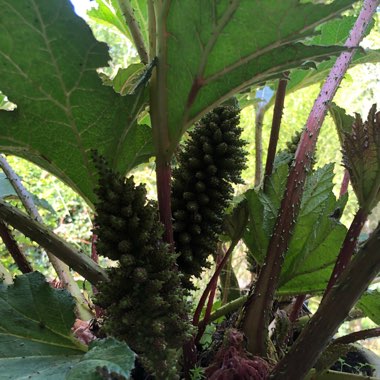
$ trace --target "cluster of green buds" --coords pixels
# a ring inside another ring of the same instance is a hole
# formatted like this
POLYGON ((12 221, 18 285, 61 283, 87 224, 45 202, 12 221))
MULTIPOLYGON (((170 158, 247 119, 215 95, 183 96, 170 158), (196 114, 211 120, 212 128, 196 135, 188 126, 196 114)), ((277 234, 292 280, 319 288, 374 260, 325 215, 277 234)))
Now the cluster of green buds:
POLYGON ((146 200, 146 188, 142 185, 136 186, 132 177, 126 178, 110 169, 103 158, 95 153, 94 161, 99 173, 99 184, 96 190, 98 201, 96 205, 96 212, 94 233, 98 236, 97 249, 99 254, 117 262, 115 266, 107 269, 110 281, 98 284, 97 304, 105 310, 104 332, 127 342, 140 356, 140 360, 148 371, 163 375, 173 367, 173 350, 178 349, 189 337, 188 309, 181 283, 180 273, 176 268, 177 255, 162 241, 163 228, 159 220, 156 202, 146 200))
POLYGON ((179 254, 177 261, 179 267, 184 276, 183 283, 186 288, 192 289, 191 276, 200 277, 202 270, 209 265, 207 261, 209 255, 215 252, 219 235, 222 231, 222 224, 226 209, 233 196, 233 188, 231 183, 239 184, 243 182, 241 178, 241 171, 245 168, 246 154, 244 147, 246 143, 240 138, 242 129, 238 127, 239 121, 239 109, 232 106, 221 106, 206 114, 189 134, 189 138, 178 157, 178 166, 173 172, 172 205, 174 224, 174 237, 176 249, 179 254))

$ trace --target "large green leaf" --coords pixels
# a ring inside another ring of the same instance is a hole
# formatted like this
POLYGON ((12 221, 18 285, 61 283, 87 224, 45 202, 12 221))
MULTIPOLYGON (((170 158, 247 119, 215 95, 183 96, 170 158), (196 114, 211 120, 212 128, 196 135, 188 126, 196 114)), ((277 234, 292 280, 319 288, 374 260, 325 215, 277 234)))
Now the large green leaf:
MULTIPOLYGON (((305 41, 309 45, 321 45, 325 46, 334 45, 339 45, 343 46, 351 29, 356 21, 356 17, 350 16, 346 16, 339 19, 328 21, 317 28, 319 34, 305 41)), ((326 61, 316 64, 316 67, 308 70, 300 69, 292 69, 290 75, 286 90, 287 94, 320 82, 325 80, 335 61, 334 57, 326 61)), ((376 63, 380 61, 380 50, 363 49, 359 49, 350 63, 350 67, 365 63, 376 63)), ((254 103, 257 87, 253 87, 251 91, 239 94, 239 104, 241 109, 254 103)), ((273 105, 275 97, 272 97, 265 107, 268 108, 273 105)), ((372 28, 371 26, 367 30, 368 34, 372 28)), ((272 85, 274 83, 267 83, 272 85)))
POLYGON ((352 5, 353 0, 337 0, 328 5, 302 4, 297 0, 270 1, 248 0, 224 0, 217 2, 210 0, 196 0, 187 2, 175 0, 165 5, 159 20, 159 36, 160 46, 159 65, 162 96, 166 97, 169 109, 168 122, 172 151, 185 129, 203 113, 231 95, 251 85, 261 83, 278 75, 286 70, 303 65, 305 67, 314 66, 313 62, 320 61, 341 51, 338 47, 308 46, 298 43, 300 39, 313 35, 316 26, 335 17, 352 5))
POLYGON ((301 209, 287 253, 280 280, 280 290, 295 294, 300 290, 297 277, 302 277, 303 292, 309 292, 311 287, 321 284, 326 285, 330 275, 332 267, 335 262, 347 231, 344 225, 331 216, 337 208, 343 209, 348 197, 346 196, 338 202, 332 192, 333 186, 333 165, 326 165, 308 177, 301 205, 301 209))
MULTIPOLYGON (((319 292, 324 289, 331 273, 332 267, 335 261, 346 233, 346 228, 331 216, 337 208, 343 209, 348 197, 345 197, 337 201, 332 191, 333 185, 333 165, 327 165, 309 175, 307 179, 301 205, 301 209, 292 236, 281 273, 279 294, 294 294, 319 292)), ((264 261, 270 237, 272 232, 283 195, 288 173, 287 164, 280 164, 275 170, 270 179, 265 194, 262 190, 256 191, 250 189, 246 195, 250 214, 250 218, 244 240, 250 251, 247 259, 258 261, 261 265, 264 261)))
MULTIPOLYGON (((332 20, 324 24, 319 28, 320 34, 314 37, 308 42, 309 44, 324 45, 344 45, 348 35, 356 20, 356 17, 348 16, 337 20, 332 20)), ((290 79, 287 86, 287 93, 293 92, 297 90, 322 81, 326 78, 332 67, 336 59, 330 59, 330 60, 317 64, 316 69, 306 70, 297 69, 292 71, 290 75, 290 79)), ((375 63, 380 61, 380 50, 359 50, 354 56, 350 64, 351 67, 364 63, 375 63)), ((369 26, 368 33, 372 29, 369 26)))
POLYGON ((89 347, 89 351, 83 357, 78 364, 77 363, 67 375, 66 380, 101 380, 107 378, 101 374, 113 375, 108 378, 129 379, 131 370, 134 368, 135 356, 134 352, 127 346, 125 342, 120 342, 112 338, 106 338, 108 339, 92 342, 89 347))
POLYGON ((341 145, 343 144, 344 138, 345 133, 351 133, 352 129, 352 126, 355 120, 356 119, 352 116, 347 114, 345 110, 334 103, 330 106, 329 111, 331 116, 335 124, 341 145))
POLYGON ((244 243, 250 248, 252 255, 248 258, 254 260, 261 264, 263 263, 266 255, 270 236, 272 232, 280 205, 285 189, 288 172, 288 164, 286 163, 278 166, 272 175, 268 178, 267 185, 267 192, 251 190, 248 190, 245 195, 248 202, 249 215, 250 215, 246 231, 244 235, 244 243))
MULTIPOLYGON (((129 40, 133 42, 133 39, 129 28, 125 21, 125 19, 119 5, 119 0, 96 0, 98 7, 93 8, 87 12, 87 15, 98 24, 102 24, 108 27, 116 28, 118 32, 126 36, 129 40)), ((146 46, 148 46, 148 19, 147 0, 130 0, 131 7, 134 11, 134 16, 139 26, 146 46)))
POLYGON ((136 120, 140 112, 145 108, 147 100, 147 91, 141 87, 135 94, 122 97, 114 93, 112 89, 103 85, 96 72, 97 68, 106 65, 109 58, 106 45, 96 41, 84 21, 75 15, 70 2, 63 0, 20 0, 16 2, 0 0, 1 13, 0 34, 0 88, 17 103, 18 108, 12 112, 0 112, 0 150, 21 156, 36 163, 59 177, 81 194, 90 204, 94 199, 93 189, 96 182, 95 171, 90 158, 90 149, 95 148, 108 159, 112 166, 121 172, 125 172, 148 158, 152 153, 151 129, 144 125, 139 126, 136 120))
POLYGON ((75 305, 71 296, 64 290, 53 289, 40 273, 36 272, 16 277, 13 285, 0 285, 0 379, 22 379, 27 378, 42 379, 57 373, 57 379, 63 378, 60 373, 68 370, 83 354, 86 349, 77 341, 73 337, 70 331, 75 319, 74 310, 75 305))
POLYGON ((357 306, 357 307, 363 311, 365 315, 371 319, 372 321, 378 325, 380 325, 380 292, 378 291, 366 291, 359 300, 357 306))
POLYGON ((370 109, 367 120, 364 123, 360 115, 356 114, 354 118, 346 114, 345 110, 336 106, 332 108, 333 119, 335 121, 342 146, 343 154, 343 161, 344 165, 349 172, 351 182, 359 203, 360 207, 368 213, 376 206, 380 199, 380 111, 376 113, 376 103, 370 109))
POLYGON ((0 284, 0 379, 10 379, 14 380, 29 379, 41 380, 48 379, 61 380, 66 379, 100 380, 104 378, 100 373, 116 374, 127 379, 134 366, 135 355, 126 344, 111 338, 92 342, 87 353, 87 348, 74 338, 71 332, 75 319, 74 309, 75 304, 70 294, 65 290, 52 288, 45 280, 44 276, 37 272, 15 277, 14 284, 8 286, 0 284))

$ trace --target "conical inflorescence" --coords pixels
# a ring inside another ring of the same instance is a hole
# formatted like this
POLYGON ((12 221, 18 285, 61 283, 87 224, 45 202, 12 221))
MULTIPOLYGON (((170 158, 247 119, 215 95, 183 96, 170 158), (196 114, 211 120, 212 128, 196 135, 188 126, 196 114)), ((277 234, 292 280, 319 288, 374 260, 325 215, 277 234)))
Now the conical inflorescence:
POLYGON ((156 202, 146 200, 146 188, 142 185, 135 186, 133 177, 125 178, 111 170, 103 158, 95 154, 94 160, 100 176, 99 185, 96 191, 98 198, 96 206, 95 228, 94 232, 98 237, 97 249, 99 254, 114 260, 118 260, 117 266, 107 269, 110 281, 98 284, 97 304, 105 309, 105 317, 104 328, 105 332, 125 341, 138 353, 146 369, 167 376, 168 372, 173 364, 170 360, 170 348, 178 349, 189 336, 189 324, 187 320, 188 309, 184 299, 184 292, 181 286, 180 274, 176 268, 176 256, 162 240, 163 228, 159 221, 156 202))
POLYGON ((219 235, 222 231, 222 224, 224 213, 233 195, 233 188, 231 183, 242 183, 241 172, 245 167, 246 153, 243 148, 246 143, 240 138, 242 129, 238 127, 239 119, 239 110, 232 106, 220 106, 211 111, 197 123, 193 131, 189 133, 189 138, 178 157, 178 167, 173 171, 172 208, 174 223, 174 238, 177 252, 181 255, 176 259, 180 269, 184 276, 184 286, 191 289, 193 286, 190 280, 191 276, 199 277, 202 271, 207 265, 207 257, 215 251, 219 235))

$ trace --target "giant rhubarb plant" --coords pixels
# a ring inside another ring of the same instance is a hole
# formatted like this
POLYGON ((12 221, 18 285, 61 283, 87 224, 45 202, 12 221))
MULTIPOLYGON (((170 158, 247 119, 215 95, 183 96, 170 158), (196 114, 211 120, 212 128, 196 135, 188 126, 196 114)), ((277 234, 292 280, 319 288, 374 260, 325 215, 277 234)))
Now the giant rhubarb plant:
MULTIPOLYGON (((173 264, 182 246, 173 237, 171 202, 171 160, 184 133, 205 114, 240 91, 283 76, 285 72, 301 67, 307 69, 340 54, 309 117, 287 180, 284 198, 278 205, 279 211, 254 293, 249 296, 243 321, 243 330, 248 339, 248 350, 262 357, 267 354, 265 345, 268 319, 282 264, 300 208, 304 186, 312 192, 314 180, 331 174, 331 166, 308 176, 318 133, 329 104, 353 56, 379 1, 366 0, 345 47, 312 42, 318 26, 339 16, 353 5, 356 0, 338 0, 325 4, 287 0, 276 2, 244 0, 220 1, 203 0, 181 1, 98 0, 98 9, 91 10, 91 17, 115 27, 135 44, 141 63, 129 71, 122 71, 112 84, 118 93, 103 85, 96 72, 97 67, 106 65, 109 58, 106 45, 96 42, 85 22, 74 16, 70 3, 63 0, 20 0, 16 2, 0 0, 2 12, 2 32, 0 36, 0 66, 1 90, 18 105, 15 112, 0 112, 0 147, 3 152, 22 156, 50 171, 79 192, 92 207, 97 199, 95 190, 99 175, 91 158, 91 149, 96 147, 109 163, 109 173, 119 173, 121 188, 132 182, 123 178, 129 169, 155 155, 159 215, 164 228, 161 241, 161 227, 151 203, 136 199, 141 204, 136 218, 126 221, 118 219, 120 199, 112 192, 105 194, 112 206, 105 216, 106 224, 120 230, 104 233, 101 239, 129 252, 115 257, 127 261, 118 269, 106 271, 88 257, 76 251, 41 225, 0 200, 0 217, 44 246, 91 282, 120 295, 125 302, 118 306, 116 315, 106 315, 110 323, 125 318, 136 335, 121 331, 139 353, 153 355, 164 364, 172 363, 173 348, 181 344, 169 331, 178 321, 182 337, 187 335, 183 328, 187 317, 182 306, 183 290, 180 286, 181 267, 173 264), (157 308, 148 296, 140 305, 130 305, 127 293, 140 294, 143 284, 155 287, 157 308), (157 227, 148 226, 142 238, 129 223, 138 224, 146 210, 157 227), (114 284, 110 282, 119 269, 133 270, 136 282, 131 281, 130 273, 114 284), (119 245, 133 231, 133 251, 125 244, 119 245), (167 319, 158 308, 162 303, 171 312, 167 319), (150 339, 150 317, 156 336, 166 340, 150 339), (161 273, 151 261, 155 257, 163 268, 161 273), (144 338, 140 341, 142 332, 135 323, 143 324, 144 338), (126 75, 124 84, 120 86, 121 75, 126 75), (241 43, 242 36, 247 36, 245 43, 241 43), (150 315, 144 320, 147 309, 150 315)), ((260 376, 265 377, 269 368, 262 359, 252 360, 242 346, 242 334, 232 329, 209 371, 216 377, 224 371, 220 366, 244 364, 246 372, 228 368, 228 374, 261 372, 260 376)), ((274 371, 273 377, 299 379, 309 370, 346 310, 343 306, 309 350, 304 365, 297 370, 301 350, 291 351, 274 371)), ((72 354, 81 361, 70 378, 82 378, 87 366, 86 360, 98 362, 100 356, 90 350, 81 360, 79 356, 84 349, 69 334, 68 327, 73 321, 73 314, 64 308, 65 327, 58 325, 58 339, 66 345, 59 353, 72 354)), ((240 228, 200 302, 193 320, 201 333, 209 316, 218 276, 244 228, 240 228), (202 307, 209 296, 204 322, 199 322, 202 307)), ((360 276, 354 281, 355 291, 345 298, 347 307, 351 306, 377 268, 364 263, 366 278, 360 276)), ((97 373, 104 377, 129 376, 129 369, 118 363, 98 363, 97 373)), ((44 327, 56 324, 54 318, 43 320, 38 309, 28 321, 38 339, 38 328, 51 337, 44 327)), ((26 300, 15 292, 22 287, 24 279, 11 288, 1 289, 4 300, 10 294, 21 302, 26 300)), ((351 266, 342 275, 337 287, 344 288, 353 274, 351 266)), ((328 295, 322 307, 329 307, 338 296, 335 287, 328 295)), ((270 170, 276 148, 272 145, 266 177, 279 174, 270 170)), ((376 249, 376 243, 373 237, 363 250, 366 257, 376 249)), ((284 91, 279 91, 276 115, 279 122, 284 91)), ((192 364, 187 355, 195 352, 190 343, 182 361, 192 364)), ((314 326, 324 329, 324 319, 318 316, 314 326)), ((113 252, 103 245, 99 252, 106 256, 113 252)), ((216 153, 223 153, 226 148, 220 140, 216 153)), ((191 212, 194 205, 189 198, 185 208, 191 212)), ((112 298, 105 296, 101 301, 105 307, 112 298)), ((314 337, 315 331, 311 327, 304 332, 314 337)), ((11 331, 19 335, 19 326, 13 325, 11 331)), ((310 345, 310 340, 300 339, 300 345, 310 345)), ((208 153, 203 150, 202 161, 209 160, 208 153)), ((182 198, 195 196, 194 192, 187 191, 182 198)), ((275 143, 279 123, 273 129, 275 143)), ((331 188, 324 191, 331 201, 331 188)), ((269 191, 271 184, 269 180, 263 191, 269 191)), ((15 308, 6 307, 12 317, 15 308)), ((108 352, 110 342, 101 347, 108 352)), ((177 233, 176 239, 189 240, 177 233)), ((200 267, 206 263, 203 253, 200 267)), ((297 264, 289 267, 296 273, 297 264)), ((15 370, 18 375, 22 369, 19 365, 15 370)), ((24 356, 24 349, 15 353, 24 356)), ((156 370, 147 365, 149 372, 156 370)), ((280 89, 286 86, 282 80, 280 89)))
POLYGON ((295 158, 288 177, 286 189, 267 251, 267 255, 258 280, 246 304, 243 325, 243 329, 248 339, 248 347, 250 351, 256 354, 266 355, 267 349, 267 339, 269 318, 275 292, 279 279, 284 256, 288 248, 290 239, 299 211, 307 173, 310 169, 312 159, 319 131, 328 110, 328 106, 333 98, 355 52, 353 48, 359 44, 379 1, 364 1, 362 10, 345 44, 351 50, 343 53, 339 56, 323 86, 318 97, 315 102, 309 116, 296 153, 295 158))
POLYGON ((348 264, 356 247, 361 230, 370 212, 380 200, 380 112, 376 113, 376 105, 373 105, 368 115, 367 121, 363 122, 361 116, 357 113, 355 119, 345 114, 341 108, 335 107, 332 111, 342 145, 343 151, 343 163, 350 175, 351 183, 358 200, 359 206, 342 246, 340 253, 327 287, 326 293, 329 291, 348 264))

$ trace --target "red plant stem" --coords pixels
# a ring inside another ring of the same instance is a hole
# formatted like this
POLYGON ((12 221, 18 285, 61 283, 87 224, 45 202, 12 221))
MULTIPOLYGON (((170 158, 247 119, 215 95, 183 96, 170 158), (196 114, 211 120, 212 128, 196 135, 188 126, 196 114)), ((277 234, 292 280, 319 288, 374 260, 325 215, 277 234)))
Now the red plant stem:
POLYGON ((349 173, 347 169, 344 170, 344 175, 341 186, 340 191, 339 197, 341 197, 347 193, 348 189, 349 181, 350 181, 350 177, 349 173))
MULTIPOLYGON (((267 256, 254 289, 247 301, 245 308, 245 316, 243 322, 243 330, 248 340, 247 348, 253 354, 265 356, 267 346, 268 326, 274 295, 276 290, 283 261, 299 211, 307 173, 310 169, 319 131, 327 112, 328 106, 333 98, 347 70, 355 52, 352 48, 349 52, 342 52, 336 61, 323 86, 319 95, 314 104, 309 116, 296 153, 294 163, 289 174, 286 189, 277 218, 272 236, 268 245, 267 256)), ((346 47, 354 47, 358 46, 373 15, 379 0, 365 0, 360 14, 345 44, 346 47)))
POLYGON ((299 336, 286 355, 277 365, 270 376, 270 380, 299 380, 304 379, 309 370, 311 369, 325 348, 329 343, 341 324, 347 317, 355 304, 368 286, 378 274, 380 270, 380 225, 371 235, 367 241, 350 263, 346 271, 343 272, 337 283, 328 294, 316 312, 304 328, 299 336))
MULTIPOLYGON (((96 234, 92 234, 91 241, 91 258, 94 262, 98 264, 99 261, 99 257, 97 252, 96 243, 98 239, 98 237, 96 234)), ((102 318, 104 314, 104 310, 96 304, 94 307, 95 310, 95 314, 96 318, 102 318)), ((93 285, 92 286, 92 291, 95 296, 98 292, 97 288, 93 285)))
POLYGON ((170 165, 165 163, 161 164, 157 162, 156 172, 157 182, 157 189, 160 218, 161 222, 164 226, 164 241, 174 248, 173 229, 172 224, 171 201, 171 170, 170 165))
POLYGON ((98 263, 99 259, 97 252, 96 244, 98 237, 96 234, 92 234, 91 241, 91 256, 92 260, 96 263, 98 263))
POLYGON ((306 295, 299 295, 296 299, 289 317, 290 322, 293 323, 296 321, 299 315, 302 308, 303 304, 306 299, 306 295))
POLYGON ((354 332, 338 338, 334 340, 335 341, 331 344, 348 344, 353 343, 357 341, 380 336, 380 327, 375 327, 377 328, 368 329, 356 332, 354 332))
POLYGON ((209 320, 211 313, 214 300, 217 287, 217 277, 216 279, 212 284, 208 300, 204 318, 199 324, 198 322, 198 331, 194 341, 196 345, 200 340, 204 332, 209 320))
POLYGON ((20 270, 23 274, 33 272, 33 268, 26 258, 24 254, 21 250, 13 236, 12 233, 6 224, 2 221, 0 221, 0 236, 4 244, 20 270))
POLYGON ((348 264, 357 245, 358 239, 363 226, 369 214, 362 209, 359 209, 354 218, 347 233, 339 254, 332 273, 325 291, 323 298, 324 299, 348 264))
MULTIPOLYGON (((195 344, 197 344, 201 338, 209 321, 216 292, 218 280, 219 275, 217 278, 216 276, 213 282, 212 282, 208 300, 205 313, 204 318, 202 322, 198 323, 198 332, 195 339, 195 344)), ((221 259, 221 255, 218 255, 216 265, 219 266, 222 260, 221 259)))
POLYGON ((264 185, 264 190, 265 188, 266 179, 272 174, 274 161, 276 153, 279 134, 283 112, 284 107, 284 103, 289 72, 284 72, 283 78, 279 80, 276 96, 273 114, 272 125, 267 157, 265 170, 264 185))
POLYGON ((222 270, 228 259, 232 253, 237 243, 237 241, 232 241, 230 246, 223 258, 217 267, 214 274, 213 275, 206 287, 200 299, 194 314, 193 319, 193 325, 196 326, 199 324, 200 315, 208 296, 212 289, 214 282, 217 282, 217 280, 222 270))

